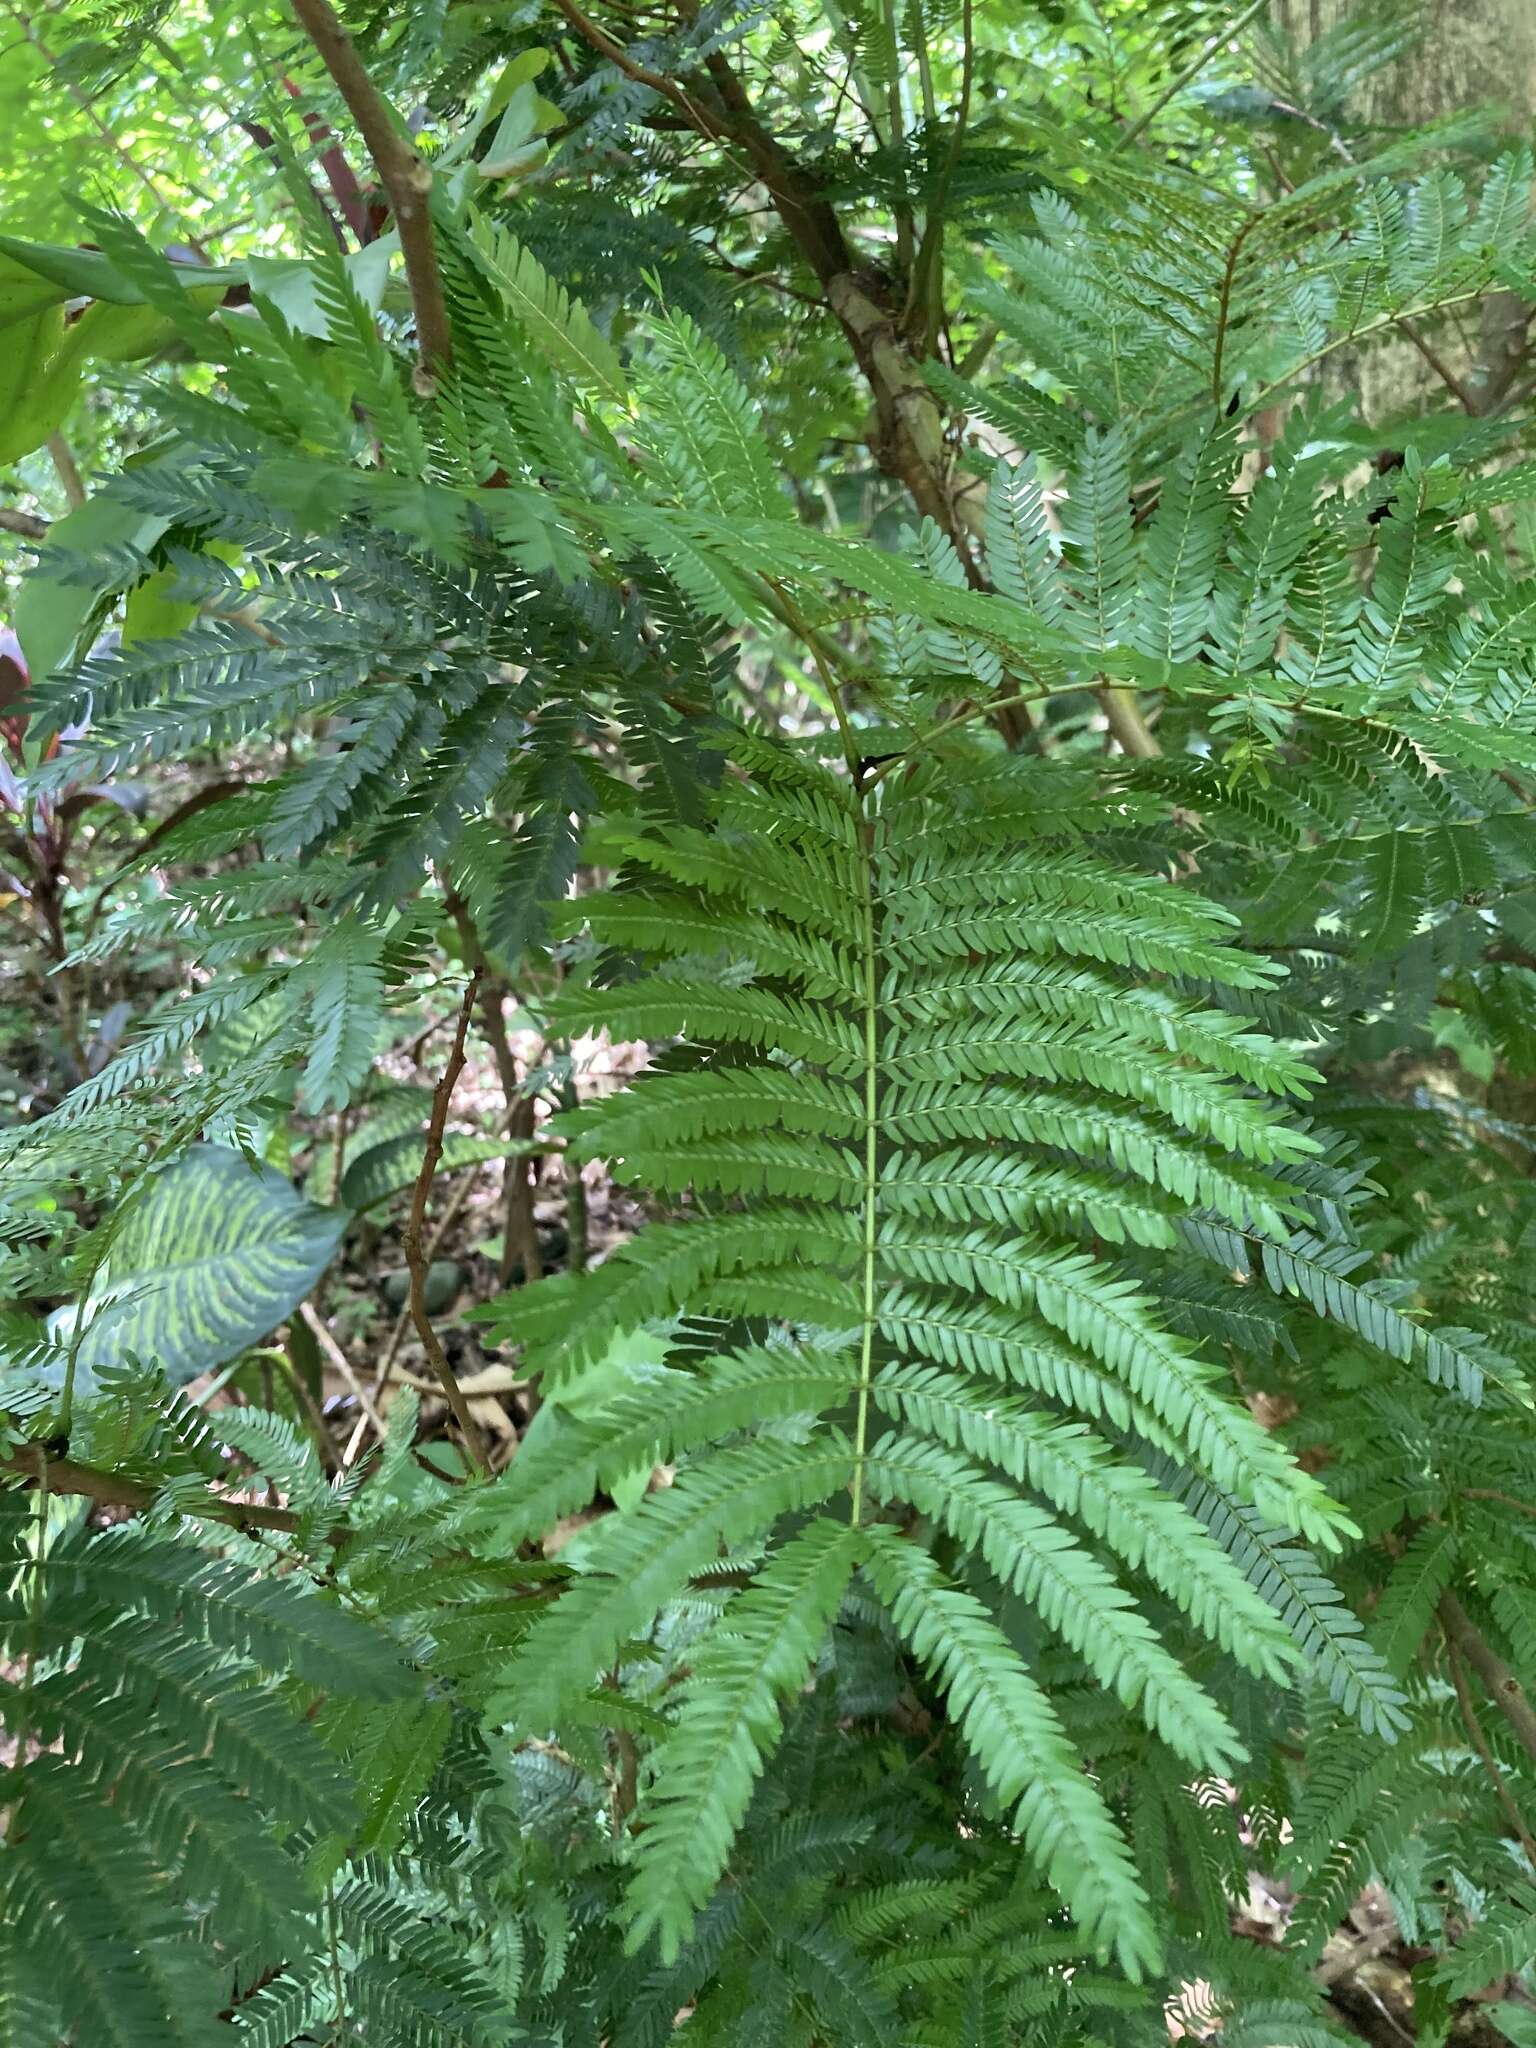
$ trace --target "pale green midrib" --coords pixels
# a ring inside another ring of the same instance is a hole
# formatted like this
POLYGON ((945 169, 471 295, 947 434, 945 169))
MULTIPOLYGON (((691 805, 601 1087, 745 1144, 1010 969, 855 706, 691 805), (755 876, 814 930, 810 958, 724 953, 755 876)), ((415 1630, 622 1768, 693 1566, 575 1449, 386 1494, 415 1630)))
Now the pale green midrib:
POLYGON ((874 820, 864 819, 861 828, 864 891, 861 912, 860 950, 863 973, 862 1002, 864 1034, 864 1172, 861 1331, 850 1523, 857 1528, 862 1522, 873 1361, 878 1240, 877 1155, 878 1127, 877 1063, 878 1059, 877 1004, 878 981, 875 933, 874 820))

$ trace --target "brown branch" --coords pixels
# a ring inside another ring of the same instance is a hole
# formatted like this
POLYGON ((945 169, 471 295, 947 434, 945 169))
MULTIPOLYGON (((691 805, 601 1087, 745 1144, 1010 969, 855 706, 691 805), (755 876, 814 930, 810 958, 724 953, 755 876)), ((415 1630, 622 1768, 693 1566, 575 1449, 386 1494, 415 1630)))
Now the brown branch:
POLYGON ((354 43, 328 0, 290 0, 294 10, 359 129, 390 204, 399 234, 414 311, 422 375, 429 382, 452 361, 451 334, 432 226, 430 196, 433 174, 429 163, 412 144, 359 57, 354 43))
MULTIPOLYGON (((506 986, 491 970, 467 902, 450 883, 444 891, 445 906, 455 922, 466 959, 479 978, 479 1006, 481 1033, 494 1059, 504 1100, 507 1136, 514 1140, 530 1140, 534 1133, 535 1103, 525 1090, 507 1033, 502 1004, 506 986)), ((533 1207, 534 1183, 530 1159, 515 1152, 507 1158, 503 1179, 504 1211, 500 1281, 506 1287, 516 1266, 521 1262, 525 1285, 541 1278, 543 1271, 533 1207)))
POLYGON ((851 268, 853 261, 834 208, 759 118, 743 85, 722 53, 716 51, 705 61, 709 79, 686 89, 678 80, 642 65, 571 0, 555 0, 560 11, 582 39, 630 78, 672 101, 697 132, 708 140, 737 145, 768 192, 778 214, 824 288, 834 276, 851 268))
POLYGON ((1527 1754, 1536 1760, 1536 1714, 1519 1679, 1483 1636, 1455 1594, 1448 1590, 1441 1596, 1436 1612, 1450 1644, 1461 1654, 1481 1678, 1489 1694, 1527 1754))
MULTIPOLYGON (((370 1392, 370 1399, 377 1405, 391 1379, 402 1379, 426 1391, 437 1391, 433 1384, 404 1374, 396 1362, 412 1317, 412 1306, 408 1295, 398 1314, 380 1358, 370 1392)), ((425 1249, 425 1262, 428 1272, 437 1258, 452 1225, 457 1221, 478 1175, 478 1167, 465 1172, 439 1219, 425 1249)), ((364 1413, 359 1417, 342 1455, 343 1469, 349 1469, 357 1457, 370 1424, 364 1413)))
MULTIPOLYGON (((275 136, 263 124, 252 120, 239 120, 236 125, 248 135, 257 148, 275 164, 281 164, 281 155, 275 136)), ((318 214, 324 221, 339 252, 346 256, 350 248, 344 228, 312 182, 307 181, 318 214)))
POLYGON ((48 436, 46 448, 70 508, 77 509, 86 503, 88 494, 79 469, 68 443, 61 432, 48 436))
POLYGON ((431 1322, 426 1305, 427 1260, 423 1245, 423 1229, 434 1176, 442 1154, 445 1126, 453 1091, 465 1064, 467 1032, 482 974, 478 967, 472 972, 459 1012, 453 1045, 445 1071, 434 1090, 425 1151, 415 1187, 411 1209, 401 1239, 410 1278, 410 1307, 412 1320, 462 1435, 469 1460, 487 1478, 492 1471, 485 1442, 431 1322))
MULTIPOLYGON (((706 59, 707 80, 688 92, 675 80, 638 63, 572 0, 555 0, 562 14, 587 44, 633 79, 672 100, 703 137, 738 147, 770 195, 776 212, 824 291, 874 399, 876 426, 868 444, 882 472, 906 486, 916 506, 950 540, 972 589, 988 588, 962 522, 951 479, 943 410, 914 355, 890 281, 856 263, 835 209, 814 177, 801 168, 759 116, 741 80, 721 51, 706 59)), ((1125 753, 1145 758, 1162 752, 1129 688, 1106 688, 1100 695, 1111 730, 1125 753)), ((1025 728, 1005 714, 998 728, 1010 747, 1021 742, 1025 728)))
POLYGON ((736 142, 769 194, 782 221, 824 290, 834 276, 852 269, 854 260, 835 209, 814 178, 806 174, 759 118, 741 82, 722 53, 717 52, 708 59, 708 71, 726 118, 725 137, 736 142))
POLYGON ((1219 294, 1213 351, 1212 402, 1219 410, 1224 403, 1223 380, 1225 352, 1237 264, 1247 238, 1259 225, 1265 216, 1255 211, 1240 227, 1228 246, 1219 294))
MULTIPOLYGON (((307 133, 318 152, 318 161, 325 176, 338 210, 361 246, 372 242, 376 237, 367 199, 340 145, 327 125, 311 112, 301 107, 301 116, 307 133)), ((302 100, 301 89, 291 78, 284 76, 282 85, 293 99, 302 100)))
POLYGON ((38 516, 10 508, 0 507, 0 531, 8 532, 26 539, 41 540, 47 536, 51 522, 38 516))
MULTIPOLYGON (((1523 1501, 1497 1488, 1462 1488, 1460 1497, 1472 1500, 1495 1501, 1515 1511, 1536 1518, 1536 1503, 1523 1501)), ((1487 958, 1503 958, 1503 948, 1487 948, 1487 958)))
POLYGON ((1468 1735, 1482 1762, 1499 1804, 1530 1862, 1536 1867, 1536 1842, 1532 1838, 1479 1722, 1466 1677, 1465 1666, 1454 1641, 1448 1635, 1446 1639, 1452 1678, 1462 1719, 1468 1735))
POLYGON ((729 132, 707 108, 693 99, 675 79, 650 69, 631 58, 626 50, 570 0, 555 0, 559 10, 581 38, 635 82, 641 83, 678 106, 691 126, 711 140, 722 140, 729 132))
MULTIPOLYGON (((104 1507, 124 1508, 136 1513, 148 1510, 159 1497, 153 1486, 66 1459, 49 1458, 42 1445, 27 1445, 0 1459, 0 1472, 14 1473, 36 1484, 45 1484, 50 1492, 85 1497, 104 1507)), ((293 1534, 301 1527, 301 1518, 296 1512, 260 1503, 237 1501, 211 1494, 194 1503, 180 1497, 177 1502, 179 1512, 239 1529, 261 1529, 293 1534)), ((329 1531, 325 1540, 338 1545, 345 1540, 344 1531, 329 1531)))

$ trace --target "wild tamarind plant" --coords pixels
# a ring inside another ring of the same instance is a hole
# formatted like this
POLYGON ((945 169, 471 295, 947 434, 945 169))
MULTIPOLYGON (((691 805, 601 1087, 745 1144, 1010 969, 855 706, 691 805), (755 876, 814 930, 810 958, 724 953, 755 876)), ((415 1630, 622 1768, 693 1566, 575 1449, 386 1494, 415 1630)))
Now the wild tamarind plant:
POLYGON ((44 101, 32 152, 104 151, 73 212, 12 145, 0 269, 11 634, 0 662, 1 1272, 0 2041, 21 2048, 1088 2048, 1536 2043, 1536 1193, 1536 657, 1527 334, 1536 285, 1531 152, 1464 107, 1424 129, 1359 113, 1426 53, 1400 11, 1297 25, 1288 6, 874 7, 152 5, 16 17, 44 101))

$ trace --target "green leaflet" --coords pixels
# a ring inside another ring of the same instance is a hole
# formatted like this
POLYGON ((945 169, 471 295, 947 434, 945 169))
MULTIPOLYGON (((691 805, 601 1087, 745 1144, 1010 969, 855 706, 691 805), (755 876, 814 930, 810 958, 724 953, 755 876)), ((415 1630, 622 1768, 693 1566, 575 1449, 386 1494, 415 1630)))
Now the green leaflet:
POLYGON ((598 333, 585 309, 549 278, 532 254, 505 230, 481 218, 461 245, 465 254, 500 295, 509 317, 523 330, 534 347, 581 388, 623 404, 626 394, 624 374, 616 354, 598 333))
POLYGON ((690 1576, 716 1558, 720 1545, 746 1543, 786 1513, 823 1501, 849 1481, 854 1463, 845 1442, 823 1435, 801 1446, 751 1443, 719 1454, 663 1493, 651 1496, 633 1516, 609 1518, 586 1556, 586 1573, 556 1604, 527 1641, 510 1670, 506 1689, 492 1697, 486 1712, 493 1720, 515 1718, 523 1728, 538 1729, 556 1723, 562 1694, 590 1683, 593 1674, 606 1668, 625 1643, 649 1626, 660 1607, 690 1576))
POLYGON ((863 1539, 845 1523, 821 1517, 777 1551, 698 1653, 678 1707, 678 1720, 656 1753, 653 1766, 663 1791, 651 1805, 629 1898, 633 1946, 658 1929, 663 1958, 670 1961, 723 1873, 765 1751, 774 1747, 782 1707, 803 1684, 860 1556, 863 1539))
POLYGON ((980 1601, 948 1583, 926 1551, 881 1527, 868 1532, 871 1554, 867 1570, 917 1657, 941 1680, 996 1799, 1013 1810, 1014 1824, 1091 1941, 1114 1950, 1131 1976, 1156 1965, 1157 1951, 1143 1893, 1115 1825, 1062 1733, 1053 1709, 980 1601))

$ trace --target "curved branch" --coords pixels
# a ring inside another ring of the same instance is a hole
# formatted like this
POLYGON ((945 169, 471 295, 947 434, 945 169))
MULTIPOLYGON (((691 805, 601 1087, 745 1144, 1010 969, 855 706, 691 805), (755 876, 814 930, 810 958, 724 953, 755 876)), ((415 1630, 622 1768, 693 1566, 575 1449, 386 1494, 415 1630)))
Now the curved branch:
POLYGON ((429 380, 451 363, 451 333, 431 222, 430 193, 433 177, 431 166, 413 145, 359 57, 354 42, 328 0, 291 0, 292 7, 359 129, 391 207, 400 238, 415 317, 422 372, 429 380))

